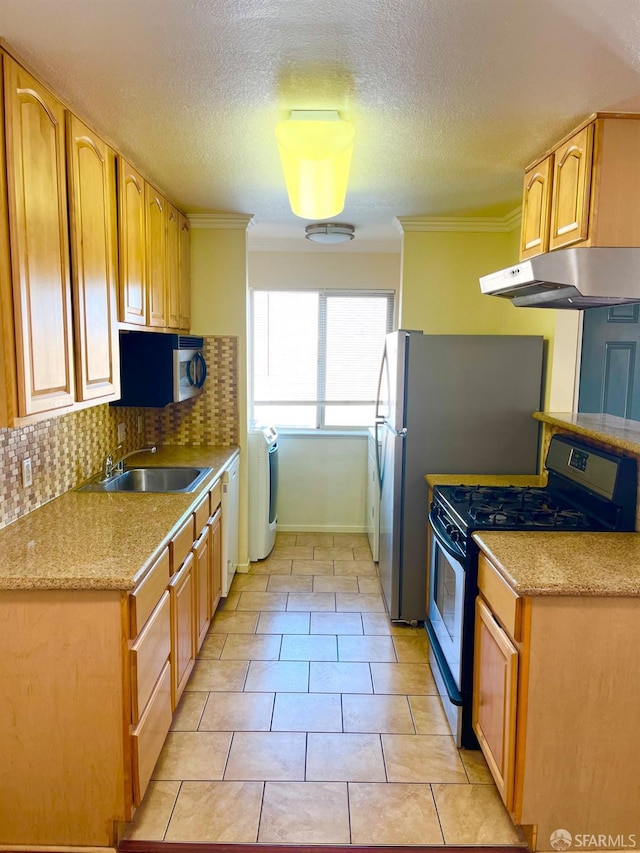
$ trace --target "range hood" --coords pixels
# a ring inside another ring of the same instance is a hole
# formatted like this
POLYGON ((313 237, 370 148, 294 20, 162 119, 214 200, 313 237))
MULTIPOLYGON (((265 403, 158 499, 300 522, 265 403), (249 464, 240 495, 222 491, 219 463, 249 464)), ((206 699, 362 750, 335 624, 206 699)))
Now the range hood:
POLYGON ((608 306, 632 302, 640 302, 640 248, 574 248, 557 250, 522 261, 518 265, 481 277, 480 284, 482 293, 510 299, 517 307, 529 307, 579 309, 608 306))

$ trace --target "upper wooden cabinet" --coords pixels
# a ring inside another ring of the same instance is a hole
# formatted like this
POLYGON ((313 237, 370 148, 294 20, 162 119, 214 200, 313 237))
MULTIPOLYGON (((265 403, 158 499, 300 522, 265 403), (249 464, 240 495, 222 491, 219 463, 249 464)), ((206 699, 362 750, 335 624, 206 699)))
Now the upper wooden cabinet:
POLYGON ((549 247, 549 216, 550 210, 552 167, 553 157, 549 156, 528 170, 525 175, 523 198, 520 258, 524 259, 548 251, 549 247))
POLYGON ((191 299, 190 276, 190 229, 189 220, 181 213, 179 213, 179 262, 180 272, 179 277, 180 303, 179 328, 189 331, 191 326, 191 299))
POLYGON ((547 251, 572 246, 628 247, 640 245, 640 114, 617 114, 597 113, 525 170, 520 258, 525 259, 547 251))
POLYGON ((147 310, 148 324, 153 327, 167 327, 167 322, 166 242, 167 203, 163 196, 149 185, 145 184, 145 204, 147 259, 147 310))
POLYGON ((179 253, 180 225, 178 212, 171 204, 167 204, 166 233, 166 268, 167 290, 167 326, 174 328, 180 328, 180 258, 179 253))
POLYGON ((123 323, 155 329, 167 328, 190 330, 190 301, 188 247, 188 220, 152 186, 122 157, 118 157, 118 193, 120 264, 119 320, 123 323))
POLYGON ((77 400, 84 401, 118 397, 120 392, 119 355, 116 302, 117 296, 117 263, 114 153, 100 138, 74 116, 67 112, 67 140, 71 247, 76 358, 77 400))
POLYGON ((119 321, 139 325, 147 325, 146 281, 145 187, 144 178, 123 158, 118 156, 118 224, 120 271, 119 306, 119 321))
POLYGON ((554 162, 551 207, 552 212, 549 241, 549 249, 561 248, 587 239, 589 228, 589 205, 592 176, 594 124, 589 124, 554 151, 554 162))
POLYGON ((12 59, 4 55, 4 78, 8 214, 12 281, 3 282, 3 315, 13 301, 14 334, 7 334, 8 317, 2 330, 8 342, 15 343, 15 375, 4 375, 8 380, 5 409, 7 421, 71 406, 75 399, 73 351, 73 330, 69 260, 65 149, 65 112, 63 106, 41 85, 12 59))

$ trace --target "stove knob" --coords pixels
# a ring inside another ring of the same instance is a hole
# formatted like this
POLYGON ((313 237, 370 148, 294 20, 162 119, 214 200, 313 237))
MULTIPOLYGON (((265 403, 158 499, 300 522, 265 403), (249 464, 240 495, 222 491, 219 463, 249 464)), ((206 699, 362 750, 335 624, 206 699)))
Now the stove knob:
POLYGON ((446 534, 451 538, 453 538, 453 534, 455 533, 456 529, 453 524, 446 524, 445 529, 446 534))
POLYGON ((455 543, 459 542, 461 539, 461 535, 459 530, 455 529, 450 533, 450 535, 451 541, 455 543))

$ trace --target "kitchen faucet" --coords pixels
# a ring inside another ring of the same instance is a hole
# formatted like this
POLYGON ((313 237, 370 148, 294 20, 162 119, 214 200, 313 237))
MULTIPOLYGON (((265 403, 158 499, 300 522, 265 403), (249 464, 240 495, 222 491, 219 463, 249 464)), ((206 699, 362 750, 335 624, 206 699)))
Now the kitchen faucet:
POLYGON ((124 468, 124 460, 137 453, 146 452, 154 453, 158 451, 156 445, 148 445, 148 446, 130 451, 114 461, 112 455, 108 454, 104 460, 103 469, 103 475, 101 482, 109 479, 114 476, 123 472, 124 468))

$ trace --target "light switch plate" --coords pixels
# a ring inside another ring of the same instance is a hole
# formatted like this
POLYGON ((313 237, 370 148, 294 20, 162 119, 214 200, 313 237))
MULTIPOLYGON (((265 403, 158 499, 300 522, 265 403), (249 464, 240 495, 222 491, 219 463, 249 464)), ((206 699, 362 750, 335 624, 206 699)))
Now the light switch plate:
POLYGON ((126 436, 126 431, 125 424, 126 423, 122 422, 117 424, 117 438, 118 444, 122 444, 125 440, 126 436))
POLYGON ((33 480, 32 475, 32 466, 31 459, 27 457, 22 460, 22 481, 23 487, 27 487, 32 485, 33 480))

